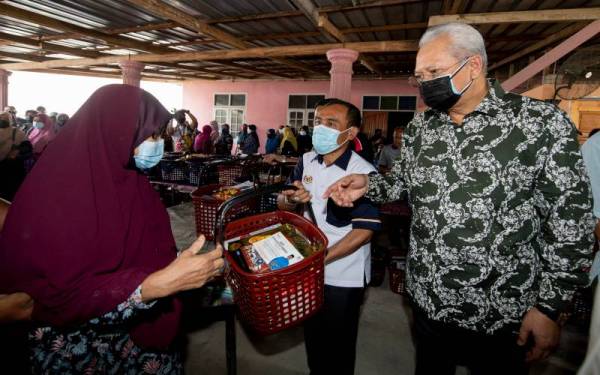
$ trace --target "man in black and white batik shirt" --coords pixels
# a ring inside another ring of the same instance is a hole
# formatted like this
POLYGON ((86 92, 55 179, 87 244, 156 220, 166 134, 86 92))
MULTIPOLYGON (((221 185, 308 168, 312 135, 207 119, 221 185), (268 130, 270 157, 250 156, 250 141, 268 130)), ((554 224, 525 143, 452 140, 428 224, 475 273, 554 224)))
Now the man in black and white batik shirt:
POLYGON ((467 365, 472 374, 523 374, 528 372, 526 361, 545 358, 558 343, 560 332, 558 321, 577 288, 586 284, 592 249, 594 224, 588 178, 585 171, 574 126, 564 113, 551 104, 504 92, 498 83, 485 77, 487 61, 483 38, 475 28, 463 24, 446 24, 429 29, 420 40, 414 79, 429 110, 416 115, 404 133, 402 151, 388 175, 350 175, 333 184, 327 192, 339 206, 349 206, 362 195, 376 202, 394 201, 407 192, 413 212, 407 269, 407 287, 413 303, 418 374, 453 374, 457 364, 467 365))

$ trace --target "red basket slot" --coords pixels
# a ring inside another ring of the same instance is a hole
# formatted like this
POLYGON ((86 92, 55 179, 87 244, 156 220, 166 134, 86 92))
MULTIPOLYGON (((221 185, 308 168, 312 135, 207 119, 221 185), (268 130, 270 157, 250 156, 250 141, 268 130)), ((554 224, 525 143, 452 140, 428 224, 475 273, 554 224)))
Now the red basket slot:
MULTIPOLYGON (((240 317, 252 330, 263 335, 269 335, 299 324, 317 312, 323 304, 324 278, 324 260, 325 252, 321 251, 296 264, 280 270, 263 273, 250 273, 243 271, 226 250, 225 255, 230 267, 227 276, 227 280, 232 288, 235 302, 239 306, 240 317)), ((311 243, 321 243, 324 250, 328 244, 326 236, 315 226, 311 222, 299 215, 285 211, 276 211, 252 216, 233 221, 226 225, 225 232, 225 239, 242 236, 265 227, 279 223, 286 223, 294 225, 308 238, 311 243)))
POLYGON ((242 165, 236 164, 221 164, 217 166, 218 170, 218 178, 219 184, 225 186, 229 186, 237 184, 236 179, 239 179, 242 175, 243 169, 242 165))
MULTIPOLYGON (((191 193, 195 214, 195 221, 197 234, 204 234, 207 240, 212 241, 216 237, 214 232, 217 212, 223 202, 212 197, 211 195, 223 186, 219 184, 213 184, 200 187, 191 193)), ((252 213, 255 208, 256 200, 253 199, 236 206, 227 213, 225 220, 227 222, 244 215, 248 215, 252 213)))

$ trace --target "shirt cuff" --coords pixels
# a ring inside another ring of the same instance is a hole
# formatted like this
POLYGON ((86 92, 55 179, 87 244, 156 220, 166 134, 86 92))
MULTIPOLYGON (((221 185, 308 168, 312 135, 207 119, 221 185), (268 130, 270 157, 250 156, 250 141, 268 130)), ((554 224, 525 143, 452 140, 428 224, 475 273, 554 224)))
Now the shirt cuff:
POLYGON ((129 298, 129 307, 132 307, 138 309, 148 309, 155 305, 157 301, 156 300, 146 303, 145 304, 142 300, 142 285, 139 285, 129 298))
POLYGON ((561 313, 554 309, 552 309, 541 304, 537 304, 535 307, 541 312, 553 321, 556 322, 559 320, 561 313))
POLYGON ((352 221, 352 228, 355 229, 366 229, 370 230, 377 231, 381 230, 381 220, 377 218, 353 218, 352 221))
POLYGON ((376 188, 379 177, 380 179, 380 174, 374 171, 368 174, 367 191, 364 196, 372 201, 379 203, 379 199, 377 198, 380 198, 379 189, 376 188))

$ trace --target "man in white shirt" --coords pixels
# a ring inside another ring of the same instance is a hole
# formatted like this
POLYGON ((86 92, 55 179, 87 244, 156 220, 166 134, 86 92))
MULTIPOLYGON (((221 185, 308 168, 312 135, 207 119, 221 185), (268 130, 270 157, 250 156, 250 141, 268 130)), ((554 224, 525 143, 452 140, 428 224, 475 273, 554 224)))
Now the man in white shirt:
POLYGON ((376 171, 371 164, 352 151, 348 144, 358 135, 361 122, 360 111, 352 104, 336 99, 325 99, 317 104, 315 114, 315 126, 312 139, 314 150, 304 154, 298 163, 289 181, 299 188, 295 191, 283 191, 279 198, 280 209, 294 210, 297 204, 310 202, 319 228, 325 233, 329 241, 326 257, 324 307, 305 323, 305 340, 308 364, 312 375, 328 374, 349 375, 354 373, 356 342, 360 310, 364 295, 364 290, 370 279, 370 241, 374 231, 379 230, 381 225, 378 209, 367 198, 357 201, 353 207, 343 208, 336 205, 322 196, 329 185, 344 176, 354 173, 372 173, 376 171))

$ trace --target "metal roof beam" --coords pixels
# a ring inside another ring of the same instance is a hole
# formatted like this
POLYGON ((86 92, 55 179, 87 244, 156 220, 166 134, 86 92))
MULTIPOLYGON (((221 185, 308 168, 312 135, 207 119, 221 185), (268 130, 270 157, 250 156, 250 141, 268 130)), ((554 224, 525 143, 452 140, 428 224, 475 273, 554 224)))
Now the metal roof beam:
POLYGON ((488 13, 474 13, 450 15, 432 16, 429 19, 429 26, 453 22, 457 22, 471 24, 487 24, 518 23, 529 22, 533 23, 546 22, 566 22, 583 21, 587 20, 592 21, 600 19, 600 8, 578 8, 574 9, 557 9, 541 10, 519 11, 488 13))
MULTIPOLYGON (((128 0, 129 2, 138 6, 156 15, 160 16, 178 23, 185 27, 203 34, 213 37, 216 41, 225 43, 242 50, 250 47, 246 42, 233 35, 209 25, 206 21, 203 21, 159 0, 128 0)), ((279 57, 276 61, 282 64, 294 67, 300 70, 312 73, 318 73, 308 65, 279 57)))
MULTIPOLYGON (((326 13, 320 14, 318 9, 311 0, 291 0, 295 5, 303 11, 308 19, 323 32, 325 32, 333 39, 340 42, 347 42, 347 39, 343 33, 330 21, 326 13)), ((383 76, 383 72, 378 66, 376 62, 373 58, 367 57, 361 54, 358 59, 362 65, 366 67, 371 71, 383 76)))
POLYGON ((502 83, 502 87, 507 91, 510 91, 517 87, 521 84, 534 76, 548 66, 554 63, 579 46, 600 33, 600 19, 597 20, 589 24, 579 31, 567 39, 514 75, 502 83))
POLYGON ((579 23, 574 25, 567 27, 560 31, 549 36, 544 39, 537 42, 509 56, 508 56, 493 64, 489 68, 490 71, 498 68, 525 56, 529 55, 545 47, 561 40, 575 33, 585 26, 579 23))
MULTIPOLYGON (((145 54, 129 55, 128 59, 142 62, 155 63, 190 61, 212 61, 263 58, 283 58, 297 56, 305 56, 324 55, 329 49, 342 48, 350 48, 362 53, 401 52, 413 52, 417 50, 417 41, 390 41, 343 43, 321 44, 250 48, 245 50, 219 50, 209 51, 175 52, 167 54, 145 54)), ((2 64, 0 68, 9 70, 44 69, 74 66, 80 66, 101 65, 119 62, 124 56, 107 56, 94 59, 85 58, 81 59, 60 60, 35 64, 2 64)))
POLYGON ((38 40, 27 37, 24 37, 0 32, 0 40, 4 40, 10 42, 9 44, 16 45, 25 45, 35 47, 41 50, 71 55, 81 57, 89 57, 93 58, 105 55, 93 51, 89 51, 57 45, 49 43, 42 42, 38 40))

